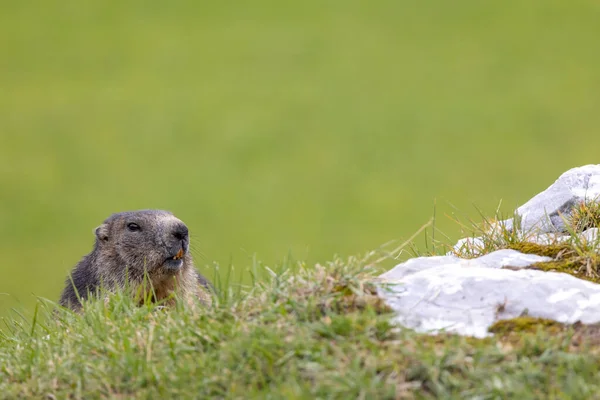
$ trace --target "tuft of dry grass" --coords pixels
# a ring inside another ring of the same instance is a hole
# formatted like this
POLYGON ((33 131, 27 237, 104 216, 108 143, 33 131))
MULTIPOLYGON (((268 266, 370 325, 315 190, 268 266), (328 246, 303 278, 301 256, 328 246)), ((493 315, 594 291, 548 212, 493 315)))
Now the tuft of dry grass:
POLYGON ((574 206, 570 217, 568 221, 571 228, 576 232, 580 233, 591 228, 600 228, 600 202, 595 200, 593 201, 587 201, 581 202, 574 206))

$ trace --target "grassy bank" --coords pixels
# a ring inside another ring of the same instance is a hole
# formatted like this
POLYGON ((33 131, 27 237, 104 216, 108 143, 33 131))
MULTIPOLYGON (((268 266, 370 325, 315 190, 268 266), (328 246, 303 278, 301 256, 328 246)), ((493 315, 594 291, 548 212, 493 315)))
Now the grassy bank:
POLYGON ((44 318, 48 304, 41 301, 35 318, 15 316, 4 320, 0 332, 0 398, 262 398, 364 398, 394 399, 399 398, 549 398, 592 399, 600 390, 600 357, 597 347, 574 327, 557 328, 548 333, 534 330, 481 340, 445 335, 429 337, 395 327, 391 322, 391 314, 375 295, 369 280, 375 273, 366 259, 352 258, 309 268, 300 263, 291 263, 271 269, 256 265, 255 274, 262 276, 253 285, 221 291, 213 308, 194 312, 182 306, 171 311, 161 310, 151 305, 135 308, 126 296, 115 295, 109 303, 91 301, 83 317, 61 312, 55 319, 44 318))

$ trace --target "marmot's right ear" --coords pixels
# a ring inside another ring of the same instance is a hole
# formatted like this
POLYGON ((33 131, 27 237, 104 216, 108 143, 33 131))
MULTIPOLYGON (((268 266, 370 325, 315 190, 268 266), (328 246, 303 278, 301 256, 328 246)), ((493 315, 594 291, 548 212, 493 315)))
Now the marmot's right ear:
POLYGON ((95 234, 99 242, 104 242, 108 241, 109 236, 108 233, 108 228, 107 224, 103 224, 101 225, 95 229, 95 234))

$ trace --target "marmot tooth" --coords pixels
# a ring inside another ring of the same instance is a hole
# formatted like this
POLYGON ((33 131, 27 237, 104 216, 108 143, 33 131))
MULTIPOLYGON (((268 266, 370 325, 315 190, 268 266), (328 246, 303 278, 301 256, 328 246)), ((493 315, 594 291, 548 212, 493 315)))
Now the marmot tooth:
POLYGON ((173 257, 174 260, 178 260, 182 258, 183 256, 183 249, 180 249, 177 254, 173 257))

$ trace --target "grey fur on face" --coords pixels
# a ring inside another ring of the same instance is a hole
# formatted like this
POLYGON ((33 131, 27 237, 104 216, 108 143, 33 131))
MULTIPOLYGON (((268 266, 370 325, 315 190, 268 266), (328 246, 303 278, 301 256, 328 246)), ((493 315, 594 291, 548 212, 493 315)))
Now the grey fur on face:
POLYGON ((125 212, 114 214, 96 229, 97 242, 100 247, 109 249, 106 255, 119 260, 119 264, 124 264, 135 272, 151 272, 161 269, 166 273, 175 271, 182 266, 184 261, 178 254, 188 254, 189 248, 189 234, 187 226, 170 212, 159 210, 143 210, 135 212, 125 212))

